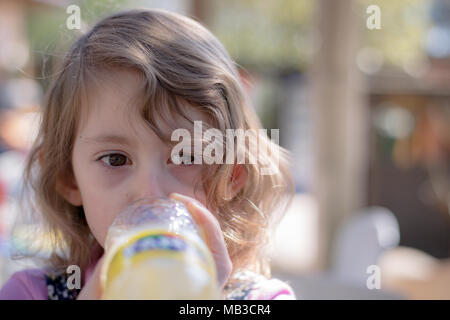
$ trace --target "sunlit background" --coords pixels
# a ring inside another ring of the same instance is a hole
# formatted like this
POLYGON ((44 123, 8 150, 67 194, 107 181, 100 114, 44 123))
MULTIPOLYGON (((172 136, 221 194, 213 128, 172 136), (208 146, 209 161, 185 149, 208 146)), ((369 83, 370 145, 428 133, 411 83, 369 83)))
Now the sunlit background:
POLYGON ((239 66, 241 76, 266 129, 280 129, 280 144, 292 152, 296 194, 293 204, 280 224, 271 247, 273 276, 290 283, 299 299, 406 299, 431 298, 450 299, 450 0, 214 0, 114 1, 0 0, 0 286, 15 271, 25 266, 9 258, 14 251, 32 245, 21 236, 34 228, 28 224, 11 236, 11 226, 18 214, 17 201, 24 160, 36 131, 37 117, 44 93, 52 77, 52 67, 62 56, 70 43, 102 17, 119 10, 138 6, 171 10, 193 17, 209 28, 223 43, 239 66), (66 23, 69 14, 65 11, 71 3, 79 6, 82 20, 81 30, 68 30, 66 23), (372 5, 378 5, 380 26, 373 29, 373 11, 367 9, 372 5), (380 286, 376 285, 375 276, 381 276, 380 286))

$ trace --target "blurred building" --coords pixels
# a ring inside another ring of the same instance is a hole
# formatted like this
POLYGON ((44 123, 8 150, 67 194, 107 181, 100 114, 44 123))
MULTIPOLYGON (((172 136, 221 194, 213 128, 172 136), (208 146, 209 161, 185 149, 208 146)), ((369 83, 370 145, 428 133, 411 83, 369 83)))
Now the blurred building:
POLYGON ((401 233, 401 244, 422 250, 438 258, 450 258, 450 218, 449 207, 450 193, 449 189, 450 173, 450 58, 431 58, 425 74, 419 78, 414 78, 399 70, 385 71, 371 78, 371 93, 370 97, 371 113, 370 167, 369 174, 369 205, 382 205, 388 207, 395 213, 400 225, 401 233))

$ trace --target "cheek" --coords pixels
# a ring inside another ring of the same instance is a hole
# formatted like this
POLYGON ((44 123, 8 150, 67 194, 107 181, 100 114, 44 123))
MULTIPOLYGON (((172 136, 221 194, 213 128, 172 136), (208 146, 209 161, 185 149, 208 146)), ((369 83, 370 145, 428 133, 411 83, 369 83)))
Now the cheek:
POLYGON ((127 184, 129 179, 130 181, 131 171, 125 169, 121 170, 107 169, 102 165, 96 162, 94 172, 92 172, 92 176, 95 177, 93 183, 95 183, 97 189, 99 189, 105 192, 115 192, 126 184, 127 184))
POLYGON ((104 199, 99 196, 92 196, 85 199, 83 205, 87 221, 90 229, 92 233, 100 244, 103 246, 106 238, 108 227, 114 218, 115 215, 114 210, 115 205, 110 198, 104 199), (109 199, 111 201, 105 201, 109 199))
POLYGON ((182 166, 172 165, 169 170, 171 175, 173 179, 177 181, 177 183, 182 185, 185 187, 192 188, 193 190, 195 180, 200 179, 201 173, 201 166, 199 165, 186 166, 182 166))
POLYGON ((200 178, 201 170, 200 166, 197 166, 197 168, 188 169, 180 167, 176 173, 176 171, 172 171, 175 177, 174 182, 169 189, 171 194, 173 192, 183 194, 190 197, 194 198, 202 203, 207 208, 206 197, 205 191, 202 184, 198 184, 197 189, 194 189, 195 186, 194 181, 200 178))
POLYGON ((130 177, 125 171, 119 172, 112 172, 102 167, 98 162, 86 162, 85 158, 77 157, 73 157, 73 165, 79 190, 82 200, 84 210, 87 222, 92 233, 98 242, 103 246, 106 236, 109 227, 120 208, 124 207, 127 200, 126 197, 130 181, 130 177))
POLYGON ((113 184, 115 178, 106 178, 91 176, 91 179, 85 181, 85 183, 82 187, 83 206, 88 224, 91 231, 99 243, 103 246, 105 241, 107 232, 109 227, 117 213, 126 201, 124 195, 126 194, 121 189, 113 184))
POLYGON ((170 175, 172 178, 171 180, 185 189, 192 189, 193 191, 195 181, 200 178, 201 170, 201 166, 197 165, 187 166, 178 166, 174 165, 169 168, 170 175))

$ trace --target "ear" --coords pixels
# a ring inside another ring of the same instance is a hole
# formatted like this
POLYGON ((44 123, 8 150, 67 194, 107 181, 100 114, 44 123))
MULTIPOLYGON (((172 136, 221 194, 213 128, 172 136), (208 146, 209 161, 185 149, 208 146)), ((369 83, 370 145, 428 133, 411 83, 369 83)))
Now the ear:
POLYGON ((233 170, 232 174, 230 178, 230 182, 228 191, 231 196, 234 197, 242 188, 245 184, 247 180, 248 176, 248 173, 244 165, 239 164, 235 164, 233 170))
POLYGON ((81 194, 78 187, 72 169, 66 173, 59 177, 56 185, 57 191, 64 199, 74 206, 82 206, 82 201, 81 194))

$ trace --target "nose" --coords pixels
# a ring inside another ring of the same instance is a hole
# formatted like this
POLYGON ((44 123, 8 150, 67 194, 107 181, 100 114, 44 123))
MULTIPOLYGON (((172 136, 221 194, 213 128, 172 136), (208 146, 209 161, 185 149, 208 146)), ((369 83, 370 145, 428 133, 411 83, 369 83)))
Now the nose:
POLYGON ((168 195, 164 190, 164 178, 161 173, 161 170, 154 169, 152 170, 146 170, 145 172, 139 173, 136 178, 136 182, 134 186, 135 190, 133 200, 144 199, 159 197, 167 197, 168 195))

